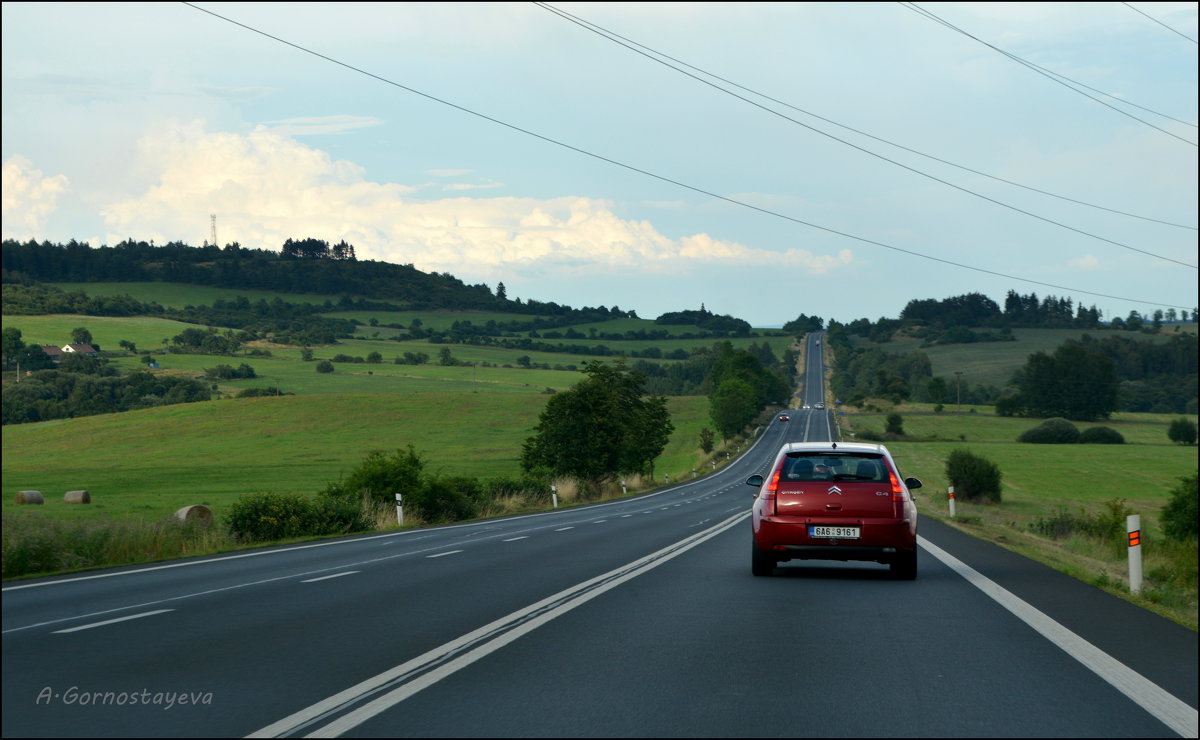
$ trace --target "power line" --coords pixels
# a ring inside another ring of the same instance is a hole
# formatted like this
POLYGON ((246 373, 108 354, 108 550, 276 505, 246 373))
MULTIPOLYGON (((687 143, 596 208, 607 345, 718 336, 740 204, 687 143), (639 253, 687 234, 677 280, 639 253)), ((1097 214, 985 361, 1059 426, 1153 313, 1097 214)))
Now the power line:
MULTIPOLYGON (((1197 143, 1184 138, 1120 109, 1081 90, 1077 86, 1092 89, 1065 76, 1039 66, 1001 49, 971 34, 911 2, 901 2, 900 5, 982 44, 1026 67, 1077 93, 1132 119, 1190 145, 1196 147, 1197 143)), ((1129 102, 1107 93, 1096 91, 1100 94, 1170 119, 1192 126, 1193 125, 1129 102)))
POLYGON ((977 175, 1020 188, 1080 205, 1132 218, 1195 231, 1197 227, 1135 214, 1057 194, 990 174, 934 156, 819 115, 695 66, 657 50, 644 45, 617 33, 543 2, 534 3, 588 29, 628 43, 688 68, 762 98, 838 127, 925 158, 977 175))
MULTIPOLYGON (((1196 269, 1196 265, 1160 255, 1100 236, 1011 205, 914 168, 857 145, 797 120, 742 96, 663 61, 652 54, 664 57, 704 74, 778 103, 779 101, 697 68, 613 33, 591 23, 544 3, 536 2, 534 4, 632 51, 713 88, 783 119, 801 126, 809 130, 867 154, 922 176, 992 203, 1059 227, 1135 252, 1196 269), (634 44, 650 52, 649 54, 633 47, 628 44, 634 44)), ((929 156, 842 125, 785 103, 780 104, 828 122, 923 156, 929 156)), ((1196 230, 1195 228, 1159 221, 1161 223, 1196 230)), ((955 166, 959 166, 934 157, 928 157, 955 166)), ((977 172, 964 167, 959 167, 972 172, 977 172)), ((980 172, 982 176, 993 177, 980 172)), ((1122 213, 1118 211, 1111 211, 1115 213, 1122 213)))
POLYGON ((998 277, 1060 290, 1133 303, 1183 309, 1181 305, 1162 303, 1101 293, 1024 278, 952 261, 899 247, 823 226, 722 195, 591 152, 545 135, 528 130, 394 81, 232 19, 188 2, 182 2, 187 6, 221 20, 315 57, 434 102, 579 154, 716 199, 831 234, 927 260, 998 277))
POLYGON ((1121 4, 1142 15, 1148 19, 1172 32, 1177 34, 1190 41, 1194 44, 1198 43, 1196 39, 1193 39, 1185 34, 1163 23, 1155 18, 1136 8, 1126 1, 1121 4))

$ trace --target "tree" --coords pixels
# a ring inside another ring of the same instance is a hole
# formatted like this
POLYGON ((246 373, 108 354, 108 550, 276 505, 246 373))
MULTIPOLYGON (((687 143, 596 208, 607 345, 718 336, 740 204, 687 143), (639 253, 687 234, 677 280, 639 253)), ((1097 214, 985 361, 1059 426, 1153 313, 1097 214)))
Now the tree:
POLYGON ((1162 509, 1161 522, 1165 533, 1169 539, 1176 541, 1195 540, 1197 536, 1197 521, 1199 481, 1197 473, 1193 473, 1189 476, 1179 479, 1179 484, 1171 491, 1169 503, 1162 509))
POLYGON ((899 414, 893 413, 886 416, 886 432, 890 434, 903 435, 903 417, 899 414))
POLYGON ((714 432, 710 429, 706 427, 701 429, 699 435, 701 448, 705 454, 710 454, 714 448, 714 432))
POLYGON ((1171 441, 1186 445, 1192 445, 1196 443, 1197 439, 1197 425, 1189 419, 1181 417, 1172 421, 1168 429, 1168 436, 1171 441))
POLYGON ((118 344, 123 349, 131 353, 136 354, 136 346, 134 342, 127 340, 120 340, 118 344))
POLYGON ((93 338, 89 330, 84 327, 77 327, 71 331, 72 343, 77 344, 93 344, 93 338))
POLYGON ((653 462, 662 452, 674 427, 670 420, 665 398, 660 396, 645 397, 643 391, 645 377, 641 372, 628 370, 622 360, 612 365, 596 360, 585 363, 583 371, 588 377, 571 388, 550 397, 531 438, 523 444, 521 464, 526 471, 540 470, 555 475, 573 476, 593 491, 605 480, 617 474, 651 472, 653 462))
POLYGON ((724 439, 728 440, 747 426, 755 417, 760 409, 754 388, 744 380, 733 378, 723 382, 710 396, 710 417, 724 439))
POLYGON ((315 369, 317 373, 330 373, 334 372, 334 365, 328 360, 321 360, 316 364, 315 369))
POLYGON ((1082 421, 1093 421, 1107 417, 1118 408, 1118 381, 1115 362, 1101 350, 1094 341, 1067 341, 1051 355, 1041 352, 1031 354, 1026 364, 1018 373, 1019 395, 1012 403, 1005 405, 1005 411, 1027 416, 1044 417, 1061 417, 1082 421))
POLYGON ((26 347, 21 338, 23 333, 18 329, 14 327, 5 327, 3 330, 3 355, 5 367, 17 360, 18 354, 26 347))

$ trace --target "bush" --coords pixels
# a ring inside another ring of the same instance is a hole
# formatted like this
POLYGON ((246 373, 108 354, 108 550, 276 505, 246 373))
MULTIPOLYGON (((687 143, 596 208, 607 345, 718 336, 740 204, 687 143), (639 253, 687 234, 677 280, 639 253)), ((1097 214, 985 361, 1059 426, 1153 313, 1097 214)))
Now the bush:
POLYGON ((1168 436, 1170 440, 1180 444, 1189 445, 1195 444, 1197 440, 1197 425, 1189 419, 1181 417, 1171 422, 1168 431, 1168 436))
POLYGON ((234 537, 242 541, 269 541, 311 534, 316 519, 313 505, 308 499, 297 494, 259 493, 241 497, 234 503, 226 517, 227 526, 234 537))
POLYGON ((1197 524, 1199 488, 1198 474, 1194 473, 1189 477, 1180 478, 1180 483, 1170 492, 1170 500, 1161 513, 1161 523, 1168 538, 1174 541, 1195 540, 1198 534, 1197 524))
POLYGON ((454 479, 436 478, 429 480, 416 492, 405 498, 405 503, 413 506, 420 517, 429 522, 450 522, 472 518, 475 514, 475 508, 470 498, 456 484, 462 481, 454 479))
POLYGON ((1109 427, 1101 426, 1086 428, 1080 435, 1079 442, 1085 444, 1124 444, 1126 439, 1117 431, 1109 427))
POLYGON ((1080 433, 1077 427, 1068 420, 1056 417, 1044 421, 1041 425, 1025 431, 1018 437, 1017 442, 1040 444, 1072 444, 1080 441, 1080 433))
POLYGON ((323 360, 318 362, 315 368, 318 373, 330 373, 334 372, 334 365, 328 360, 323 360))
POLYGON ((237 539, 244 542, 269 541, 295 537, 341 534, 371 529, 373 525, 364 511, 360 501, 335 495, 326 490, 314 500, 297 494, 259 493, 241 497, 234 504, 226 517, 226 523, 231 534, 237 539))
POLYGON ((886 432, 890 434, 903 435, 903 420, 901 414, 891 413, 886 418, 886 432))
POLYGON ((965 449, 956 449, 951 452, 947 459, 946 466, 947 479, 956 490, 956 496, 968 501, 979 500, 996 503, 1000 503, 1002 475, 997 465, 983 457, 977 456, 965 449))

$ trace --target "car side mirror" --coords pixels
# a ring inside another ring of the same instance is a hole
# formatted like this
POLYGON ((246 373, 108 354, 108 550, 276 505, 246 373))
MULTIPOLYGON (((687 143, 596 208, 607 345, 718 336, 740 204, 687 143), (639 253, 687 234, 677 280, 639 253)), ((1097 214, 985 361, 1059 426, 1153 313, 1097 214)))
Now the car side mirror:
POLYGON ((752 476, 746 480, 746 484, 752 486, 756 487, 760 487, 763 485, 764 479, 762 475, 756 475, 758 474, 752 476))
POLYGON ((905 486, 911 490, 923 487, 922 482, 918 479, 914 477, 910 477, 905 479, 905 486))

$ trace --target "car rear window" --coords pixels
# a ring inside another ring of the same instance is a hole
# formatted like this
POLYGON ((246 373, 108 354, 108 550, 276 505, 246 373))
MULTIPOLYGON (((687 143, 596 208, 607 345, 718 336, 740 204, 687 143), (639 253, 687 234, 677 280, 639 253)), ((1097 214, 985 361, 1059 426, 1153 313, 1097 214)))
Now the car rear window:
POLYGON ((888 480, 888 471, 882 455, 869 453, 817 453, 801 452, 787 454, 780 477, 781 481, 827 481, 825 480, 883 482, 888 480))

